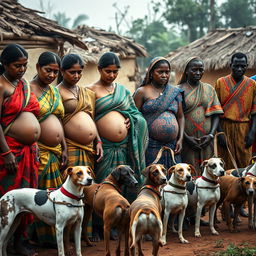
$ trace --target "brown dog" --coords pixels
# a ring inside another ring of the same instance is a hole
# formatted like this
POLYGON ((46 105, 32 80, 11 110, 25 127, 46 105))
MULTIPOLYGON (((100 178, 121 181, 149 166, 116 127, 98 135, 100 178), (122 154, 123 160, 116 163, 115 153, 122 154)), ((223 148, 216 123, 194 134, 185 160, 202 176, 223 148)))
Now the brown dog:
POLYGON ((145 169, 144 169, 142 173, 146 178, 144 185, 141 189, 139 194, 136 200, 131 204, 130 211, 130 245, 131 255, 135 256, 135 251, 136 245, 138 245, 139 251, 139 255, 143 255, 141 247, 141 239, 143 235, 148 234, 152 237, 153 249, 152 255, 158 255, 159 245, 163 246, 160 240, 162 236, 163 230, 163 225, 161 219, 161 215, 162 209, 160 199, 160 186, 166 183, 166 171, 163 165, 157 164, 152 164, 145 169))
MULTIPOLYGON (((256 189, 256 178, 252 176, 248 176, 239 178, 227 175, 227 176, 220 177, 220 185, 221 197, 217 205, 218 208, 223 202, 223 208, 226 221, 230 232, 237 232, 237 225, 238 215, 241 207, 250 197, 254 197, 256 189), (234 212, 233 229, 231 224, 230 209, 230 204, 234 205, 234 212)), ((249 229, 250 227, 250 220, 249 222, 249 229)), ((249 220, 251 219, 249 216, 249 220)))
MULTIPOLYGON (((128 201, 120 194, 120 189, 123 184, 129 187, 135 187, 138 183, 134 176, 134 172, 129 166, 125 165, 121 165, 112 170, 110 175, 106 178, 104 182, 100 184, 94 184, 90 186, 84 190, 86 201, 85 213, 84 222, 84 227, 88 227, 87 226, 92 209, 103 219, 104 225, 104 239, 106 251, 106 255, 109 256, 110 254, 110 249, 109 245, 110 239, 110 232, 111 228, 116 228, 119 232, 119 238, 118 245, 116 249, 116 255, 120 255, 120 246, 122 233, 125 233, 125 255, 129 255, 128 243, 129 221, 129 209, 130 205, 128 201)), ((90 244, 87 235, 86 228, 84 228, 85 241, 90 244)))

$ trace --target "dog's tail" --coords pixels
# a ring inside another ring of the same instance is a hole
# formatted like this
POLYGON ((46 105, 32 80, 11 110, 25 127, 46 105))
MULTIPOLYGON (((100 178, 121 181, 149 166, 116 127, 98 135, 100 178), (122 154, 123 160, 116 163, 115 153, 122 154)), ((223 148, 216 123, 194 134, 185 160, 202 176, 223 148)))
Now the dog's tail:
POLYGON ((140 210, 138 210, 134 217, 132 222, 130 226, 130 236, 131 242, 130 249, 134 249, 137 242, 136 239, 136 232, 139 219, 139 217, 143 211, 142 210, 141 208, 140 210))

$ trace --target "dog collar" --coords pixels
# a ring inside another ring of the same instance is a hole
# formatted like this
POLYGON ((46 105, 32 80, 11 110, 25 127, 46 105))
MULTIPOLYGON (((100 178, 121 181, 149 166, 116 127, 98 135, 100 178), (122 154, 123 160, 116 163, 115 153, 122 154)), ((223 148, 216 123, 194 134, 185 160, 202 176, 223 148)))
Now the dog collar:
POLYGON ((160 198, 158 199, 161 199, 161 195, 158 189, 155 187, 151 185, 145 185, 140 189, 140 193, 143 189, 148 189, 152 191, 156 194, 158 194, 156 195, 160 198))
POLYGON ((110 181, 106 180, 105 180, 101 183, 103 184, 107 184, 112 185, 120 194, 121 192, 121 190, 117 185, 110 181))
POLYGON ((169 183, 168 181, 169 185, 175 188, 184 190, 187 189, 183 186, 180 186, 172 183, 169 181, 169 183))
POLYGON ((219 184, 219 181, 218 180, 214 181, 207 178, 203 176, 200 177, 205 181, 206 181, 215 185, 219 184))
POLYGON ((68 197, 69 197, 78 201, 80 201, 83 197, 84 199, 84 195, 80 196, 82 197, 75 196, 77 195, 72 194, 69 192, 62 186, 60 189, 61 192, 68 197))
POLYGON ((256 175, 253 174, 249 172, 247 172, 246 175, 248 175, 256 177, 256 175))

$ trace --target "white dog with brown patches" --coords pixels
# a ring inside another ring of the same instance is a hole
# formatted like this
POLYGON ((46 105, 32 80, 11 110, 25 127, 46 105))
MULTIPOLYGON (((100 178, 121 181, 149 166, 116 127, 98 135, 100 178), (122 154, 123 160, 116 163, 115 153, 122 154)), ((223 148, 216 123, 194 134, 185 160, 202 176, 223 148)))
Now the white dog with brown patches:
POLYGON ((161 193, 162 197, 161 201, 164 213, 163 222, 163 234, 161 240, 164 246, 166 243, 167 226, 170 213, 172 216, 172 228, 173 232, 177 233, 174 227, 174 221, 176 216, 178 215, 178 233, 181 243, 188 243, 188 240, 184 239, 182 232, 183 222, 185 214, 186 209, 188 204, 188 198, 186 188, 186 183, 192 179, 191 172, 195 173, 195 170, 193 166, 188 164, 183 163, 179 163, 171 167, 168 171, 168 175, 172 174, 167 184, 163 189, 161 193))
POLYGON ((42 221, 56 228, 56 237, 58 249, 58 255, 65 255, 63 239, 63 232, 65 227, 74 224, 74 235, 76 255, 81 256, 81 228, 84 212, 82 199, 83 197, 83 187, 92 184, 92 171, 90 167, 86 166, 78 166, 74 167, 70 167, 66 170, 67 178, 62 187, 49 193, 47 191, 29 188, 16 189, 8 192, 0 198, 0 214, 1 218, 0 229, 0 256, 7 256, 6 248, 11 235, 13 234, 20 222, 20 213, 25 212, 29 212, 33 214, 42 221))
POLYGON ((202 162, 203 172, 202 176, 195 180, 195 188, 192 195, 188 194, 189 201, 189 205, 193 204, 197 206, 196 214, 195 231, 195 237, 201 237, 200 228, 200 220, 203 207, 209 207, 209 224, 212 235, 219 235, 219 233, 215 230, 214 225, 214 217, 217 203, 220 199, 220 194, 219 177, 225 175, 224 164, 223 160, 220 158, 211 158, 202 162))

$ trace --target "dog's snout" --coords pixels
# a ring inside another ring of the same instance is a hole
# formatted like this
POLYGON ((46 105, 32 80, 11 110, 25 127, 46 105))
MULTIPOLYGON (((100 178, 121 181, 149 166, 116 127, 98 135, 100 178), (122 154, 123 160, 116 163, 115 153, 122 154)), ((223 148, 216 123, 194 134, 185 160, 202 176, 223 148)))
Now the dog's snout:
POLYGON ((161 178, 161 184, 163 184, 167 183, 167 179, 165 178, 161 178))
POLYGON ((93 179, 91 178, 87 178, 87 182, 90 186, 92 183, 93 179))
POLYGON ((255 194, 254 193, 254 189, 249 189, 248 191, 249 195, 255 194))
POLYGON ((186 181, 191 181, 191 177, 192 179, 191 175, 186 175, 186 181))
POLYGON ((225 171, 223 170, 224 171, 220 171, 220 175, 223 176, 225 175, 225 171))

